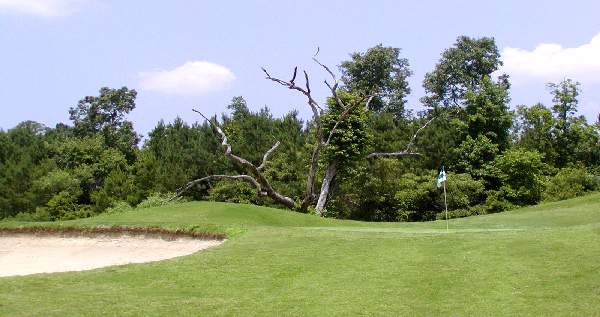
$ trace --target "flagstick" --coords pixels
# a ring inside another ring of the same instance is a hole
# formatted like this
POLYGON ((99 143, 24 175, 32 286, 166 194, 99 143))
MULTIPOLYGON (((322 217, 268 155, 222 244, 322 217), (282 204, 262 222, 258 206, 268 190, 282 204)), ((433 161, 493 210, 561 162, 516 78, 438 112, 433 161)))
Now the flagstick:
POLYGON ((446 192, 446 187, 445 185, 446 181, 443 182, 444 194, 445 209, 446 223, 446 229, 448 232, 448 211, 447 207, 446 192))

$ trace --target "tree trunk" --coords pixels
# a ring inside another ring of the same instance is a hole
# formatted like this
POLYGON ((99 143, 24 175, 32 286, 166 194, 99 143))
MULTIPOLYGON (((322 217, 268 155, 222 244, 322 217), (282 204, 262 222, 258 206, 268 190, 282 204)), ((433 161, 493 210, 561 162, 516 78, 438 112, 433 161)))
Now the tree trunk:
POLYGON ((320 216, 326 205, 333 179, 337 172, 337 161, 335 160, 328 165, 324 179, 322 184, 318 201, 315 210, 317 215, 320 216))

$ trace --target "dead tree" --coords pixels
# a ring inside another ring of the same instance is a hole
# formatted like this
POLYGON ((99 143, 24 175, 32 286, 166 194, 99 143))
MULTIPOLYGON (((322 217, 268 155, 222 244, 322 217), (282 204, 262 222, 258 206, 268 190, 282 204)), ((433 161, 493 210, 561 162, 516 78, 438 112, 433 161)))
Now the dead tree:
POLYGON ((191 181, 177 191, 176 195, 171 198, 171 200, 177 197, 198 183, 216 179, 221 179, 242 180, 252 185, 256 188, 258 196, 268 196, 274 201, 292 210, 295 206, 295 201, 291 198, 283 195, 274 190, 267 179, 264 176, 262 172, 268 162, 269 157, 277 148, 281 144, 278 140, 263 156, 262 163, 257 167, 251 162, 243 158, 233 154, 231 145, 229 144, 227 136, 216 121, 212 121, 199 111, 195 109, 192 110, 201 115, 212 127, 215 132, 218 133, 221 139, 221 146, 223 147, 225 156, 240 167, 247 171, 250 175, 243 174, 239 175, 212 175, 191 181))
MULTIPOLYGON (((192 109, 202 116, 212 127, 215 133, 219 135, 224 152, 227 158, 247 172, 247 174, 235 175, 212 175, 191 181, 181 187, 170 200, 174 199, 195 185, 206 181, 226 179, 244 181, 255 187, 259 196, 267 196, 277 203, 291 209, 296 208, 304 210, 315 203, 316 215, 321 215, 329 197, 333 180, 339 168, 335 160, 328 163, 319 193, 316 192, 318 167, 321 154, 326 147, 330 145, 340 124, 349 116, 353 109, 362 104, 367 110, 370 103, 377 94, 366 96, 359 102, 346 105, 338 95, 339 84, 335 75, 330 68, 313 58, 314 62, 323 68, 331 78, 331 83, 324 79, 324 83, 329 89, 333 100, 338 108, 343 110, 333 125, 332 129, 325 136, 321 118, 328 111, 313 98, 308 73, 303 71, 304 82, 302 86, 296 83, 299 68, 295 67, 290 80, 284 80, 272 76, 265 68, 261 68, 267 79, 291 90, 295 90, 305 96, 307 103, 311 110, 316 136, 309 165, 304 194, 298 205, 295 200, 279 193, 272 187, 262 172, 270 157, 280 144, 278 140, 264 155, 261 164, 257 166, 245 159, 234 154, 225 134, 218 122, 209 119, 198 110, 192 109)), ((419 156, 420 154, 412 151, 411 148, 417 136, 435 117, 433 117, 417 130, 406 147, 404 151, 384 153, 380 152, 368 154, 364 159, 372 159, 382 157, 398 157, 419 156)))

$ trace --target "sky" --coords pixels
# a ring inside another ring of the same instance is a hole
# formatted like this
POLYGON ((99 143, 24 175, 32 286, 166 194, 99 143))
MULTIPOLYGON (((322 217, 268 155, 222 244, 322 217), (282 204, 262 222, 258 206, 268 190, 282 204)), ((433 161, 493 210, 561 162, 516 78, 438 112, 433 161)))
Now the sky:
POLYGON ((266 80, 260 68, 265 67, 275 76, 289 79, 295 66, 308 71, 316 99, 324 100, 328 93, 322 82, 328 76, 310 59, 319 47, 319 60, 335 69, 354 52, 361 52, 380 43, 386 46, 400 47, 414 74, 409 80, 412 93, 408 99, 410 108, 422 109, 418 99, 425 94, 421 86, 424 75, 433 69, 443 50, 452 46, 458 36, 494 37, 503 57, 504 65, 501 71, 511 75, 511 105, 543 103, 550 106, 551 98, 545 83, 559 81, 567 77, 582 82, 579 111, 591 122, 600 112, 600 3, 594 0, 582 1, 480 1, 312 1, 240 1, 58 0, 0 0, 0 129, 8 129, 25 120, 34 120, 51 127, 60 122, 68 122, 68 109, 85 96, 96 95, 101 87, 126 87, 138 90, 137 107, 129 116, 137 131, 145 135, 162 119, 168 122, 178 116, 191 123, 200 120, 191 109, 196 108, 210 115, 223 113, 233 96, 243 96, 254 111, 267 105, 276 117, 296 109, 304 119, 311 114, 302 96, 266 80))

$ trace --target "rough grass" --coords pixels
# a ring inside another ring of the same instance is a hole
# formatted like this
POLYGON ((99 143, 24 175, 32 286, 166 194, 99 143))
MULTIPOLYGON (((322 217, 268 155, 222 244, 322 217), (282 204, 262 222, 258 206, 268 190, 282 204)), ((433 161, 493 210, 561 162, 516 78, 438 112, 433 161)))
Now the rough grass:
MULTIPOLYGON (((151 227, 225 233, 231 238, 223 245, 185 257, 158 262, 112 267, 83 272, 44 274, 21 277, 0 278, 0 315, 14 316, 117 315, 121 316, 158 315, 311 315, 459 315, 535 315, 561 315, 592 316, 600 314, 600 193, 575 199, 525 208, 505 213, 450 220, 450 230, 446 231, 444 221, 421 223, 371 223, 323 219, 291 212, 254 206, 200 202, 107 215, 51 225, 56 226, 120 226, 151 227)), ((4 222, 0 226, 14 228, 24 224, 4 222)))

